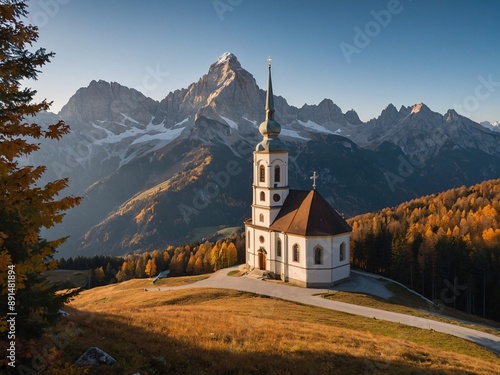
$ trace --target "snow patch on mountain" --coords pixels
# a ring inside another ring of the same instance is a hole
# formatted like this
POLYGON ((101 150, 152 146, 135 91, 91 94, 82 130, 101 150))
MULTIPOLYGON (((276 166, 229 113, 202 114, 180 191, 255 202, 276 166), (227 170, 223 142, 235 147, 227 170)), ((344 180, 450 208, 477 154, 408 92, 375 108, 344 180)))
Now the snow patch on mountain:
POLYGON ((282 129, 280 134, 286 137, 289 137, 307 141, 311 139, 309 138, 307 138, 300 135, 297 131, 289 129, 282 129))
MULTIPOLYGON (((132 118, 124 114, 125 113, 120 113, 125 119, 131 122, 136 124, 141 125, 139 122, 132 118)), ((122 125, 127 126, 124 124, 119 124, 122 125)))
POLYGON ((306 122, 300 121, 302 120, 297 120, 301 125, 307 128, 318 132, 330 134, 336 134, 336 132, 331 131, 320 125, 310 120, 309 120, 306 122))
POLYGON ((257 121, 255 120, 250 120, 250 119, 246 117, 242 117, 243 119, 251 123, 255 126, 257 125, 257 121))
POLYGON ((165 130, 163 132, 154 134, 146 134, 134 140, 131 145, 152 141, 171 141, 177 138, 185 128, 186 127, 182 127, 178 128, 165 130))
POLYGON ((233 54, 229 52, 226 52, 222 54, 215 63, 214 65, 219 65, 224 63, 229 60, 234 56, 233 54))
POLYGON ((238 129, 238 125, 232 120, 226 117, 222 116, 220 116, 230 127, 237 130, 238 129))
POLYGON ((175 124, 173 128, 177 127, 178 126, 182 125, 189 121, 189 117, 188 117, 184 119, 180 122, 175 124))

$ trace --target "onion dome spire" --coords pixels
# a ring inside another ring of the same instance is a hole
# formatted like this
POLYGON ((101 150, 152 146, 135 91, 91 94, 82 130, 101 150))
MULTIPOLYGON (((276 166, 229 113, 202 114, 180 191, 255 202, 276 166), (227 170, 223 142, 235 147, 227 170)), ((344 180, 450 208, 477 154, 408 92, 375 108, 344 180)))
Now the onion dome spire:
POLYGON ((271 75, 271 58, 268 58, 268 81, 266 97, 265 116, 265 120, 259 125, 259 130, 263 137, 263 140, 256 146, 256 151, 286 151, 286 147, 278 137, 281 131, 281 126, 274 118, 274 99, 271 75))

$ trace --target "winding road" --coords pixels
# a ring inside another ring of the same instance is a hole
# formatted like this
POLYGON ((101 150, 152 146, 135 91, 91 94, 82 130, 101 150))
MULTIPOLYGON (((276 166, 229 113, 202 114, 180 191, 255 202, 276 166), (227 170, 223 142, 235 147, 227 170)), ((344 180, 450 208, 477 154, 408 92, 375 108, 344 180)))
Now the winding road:
POLYGON ((500 337, 484 332, 460 326, 423 318, 382 310, 326 299, 318 295, 329 291, 325 289, 303 288, 291 285, 262 280, 250 276, 236 277, 226 276, 232 270, 238 270, 237 266, 217 271, 208 278, 195 283, 182 286, 173 287, 148 288, 144 291, 163 291, 193 288, 220 288, 231 289, 259 294, 305 304, 371 318, 393 322, 424 329, 429 329, 458 337, 478 344, 500 355, 500 337))

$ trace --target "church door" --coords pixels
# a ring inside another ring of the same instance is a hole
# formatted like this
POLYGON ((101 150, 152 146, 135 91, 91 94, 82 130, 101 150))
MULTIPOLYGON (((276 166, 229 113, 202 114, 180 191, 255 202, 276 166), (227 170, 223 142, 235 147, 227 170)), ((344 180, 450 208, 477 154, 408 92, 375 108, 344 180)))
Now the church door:
POLYGON ((266 270, 266 256, 264 252, 262 251, 260 251, 259 254, 259 269, 262 270, 266 270))

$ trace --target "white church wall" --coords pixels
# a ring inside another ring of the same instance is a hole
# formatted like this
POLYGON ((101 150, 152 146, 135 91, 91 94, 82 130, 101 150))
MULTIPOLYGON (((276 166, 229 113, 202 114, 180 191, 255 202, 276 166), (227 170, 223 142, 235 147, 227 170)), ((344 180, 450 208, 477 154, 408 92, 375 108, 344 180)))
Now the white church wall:
POLYGON ((287 250, 286 248, 288 259, 288 281, 297 283, 300 285, 305 284, 307 277, 306 266, 307 268, 306 258, 307 260, 306 249, 306 239, 301 236, 291 235, 287 235, 287 250), (299 253, 298 262, 294 260, 293 247, 296 243, 299 247, 299 253))
POLYGON ((349 234, 341 234, 341 235, 325 237, 311 237, 307 238, 307 273, 306 284, 310 287, 324 287, 329 286, 336 282, 349 276, 350 271, 349 258, 349 234), (345 260, 340 262, 340 248, 342 243, 345 243, 345 260), (316 255, 315 250, 318 246, 321 250, 321 256, 319 260, 319 264, 316 264, 316 255))
POLYGON ((332 241, 334 252, 333 257, 334 263, 334 267, 332 271, 332 279, 333 283, 337 282, 350 276, 350 233, 334 236, 332 241), (344 260, 340 261, 341 244, 345 244, 345 253, 344 260))
POLYGON ((350 266, 351 265, 348 264, 341 266, 332 270, 332 282, 335 283, 339 281, 349 277, 350 275, 350 266))
POLYGON ((350 233, 345 234, 339 235, 334 237, 333 248, 335 249, 336 253, 335 255, 334 253, 334 265, 337 266, 341 266, 348 265, 350 262, 350 233), (344 259, 342 262, 340 259, 340 247, 343 242, 345 245, 345 254, 344 259))
POLYGON ((259 252, 264 251, 266 260, 265 263, 265 270, 272 271, 274 272, 275 262, 274 234, 268 230, 255 228, 248 226, 246 229, 246 235, 250 237, 250 242, 246 241, 246 263, 249 267, 260 269, 259 256, 259 252))
POLYGON ((246 230, 246 257, 247 265, 252 268, 255 268, 255 255, 254 248, 255 250, 254 244, 255 242, 254 229, 246 226, 245 228, 246 230))
POLYGON ((254 213, 253 224, 259 226, 268 227, 271 225, 270 218, 270 210, 264 208, 254 207, 254 213))

